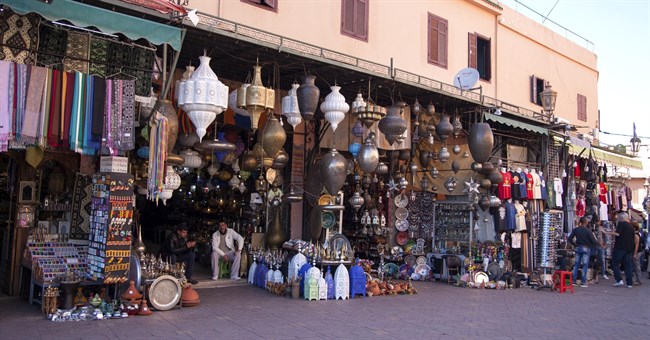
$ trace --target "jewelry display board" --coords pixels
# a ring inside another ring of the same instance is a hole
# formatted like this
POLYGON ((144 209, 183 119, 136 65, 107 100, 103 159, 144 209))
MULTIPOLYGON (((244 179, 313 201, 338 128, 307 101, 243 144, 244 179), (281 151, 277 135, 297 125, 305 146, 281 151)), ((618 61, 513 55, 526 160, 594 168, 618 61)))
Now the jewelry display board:
POLYGON ((130 174, 114 173, 101 173, 93 176, 89 241, 88 256, 88 277, 93 280, 101 280, 105 283, 122 283, 127 281, 129 277, 129 269, 131 250, 134 201, 133 192, 133 178, 130 174))
POLYGON ((432 243, 435 248, 437 242, 438 248, 445 248, 449 245, 445 243, 450 242, 470 244, 472 240, 471 228, 472 230, 473 213, 468 202, 435 202, 433 206, 434 208, 434 234, 432 243))
POLYGON ((31 260, 32 275, 34 280, 45 283, 51 282, 56 279, 72 274, 75 277, 83 277, 87 269, 86 258, 87 247, 83 246, 76 246, 67 242, 27 242, 27 260, 31 260))

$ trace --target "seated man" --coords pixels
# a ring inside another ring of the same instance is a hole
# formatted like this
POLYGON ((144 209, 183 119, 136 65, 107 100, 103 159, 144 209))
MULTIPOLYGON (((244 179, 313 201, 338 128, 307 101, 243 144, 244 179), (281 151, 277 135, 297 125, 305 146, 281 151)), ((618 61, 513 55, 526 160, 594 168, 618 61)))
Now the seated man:
POLYGON ((189 283, 196 284, 199 282, 192 278, 192 271, 195 258, 194 247, 196 243, 195 241, 188 241, 188 228, 186 224, 182 223, 176 227, 176 230, 167 237, 161 249, 161 256, 166 259, 170 260, 171 264, 175 264, 179 261, 185 262, 185 275, 189 283))
POLYGON ((241 256, 241 252, 244 245, 244 240, 242 236, 228 227, 225 221, 221 219, 218 224, 219 229, 212 235, 212 269, 213 275, 212 280, 218 280, 219 276, 219 260, 222 259, 226 261, 232 262, 230 273, 230 277, 233 281, 241 279, 238 275, 240 268, 241 256))

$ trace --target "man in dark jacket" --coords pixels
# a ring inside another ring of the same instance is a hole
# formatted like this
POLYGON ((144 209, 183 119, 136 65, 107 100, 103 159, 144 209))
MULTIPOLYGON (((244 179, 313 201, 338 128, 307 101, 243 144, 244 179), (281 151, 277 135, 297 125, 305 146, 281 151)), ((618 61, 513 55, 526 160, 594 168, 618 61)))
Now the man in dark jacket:
POLYGON ((577 285, 576 282, 579 268, 582 263, 581 287, 587 288, 587 273, 589 266, 589 259, 592 248, 598 247, 598 243, 593 234, 587 227, 588 219, 587 217, 581 217, 579 221, 578 227, 574 228, 568 237, 568 241, 575 247, 575 262, 573 272, 573 285, 577 285))
POLYGON ((192 271, 195 258, 194 247, 196 243, 195 241, 188 241, 188 229, 185 224, 181 224, 176 227, 176 231, 172 233, 166 238, 161 250, 161 254, 164 258, 168 258, 173 265, 180 261, 185 263, 185 275, 188 281, 192 284, 196 284, 199 282, 192 278, 192 271))
POLYGON ((626 212, 622 212, 617 215, 618 223, 614 232, 603 231, 604 234, 616 236, 612 259, 612 269, 616 280, 615 287, 622 286, 626 284, 628 288, 632 288, 633 255, 634 249, 634 228, 629 221, 629 216, 626 212), (620 269, 621 262, 623 262, 626 279, 626 283, 623 281, 620 269))

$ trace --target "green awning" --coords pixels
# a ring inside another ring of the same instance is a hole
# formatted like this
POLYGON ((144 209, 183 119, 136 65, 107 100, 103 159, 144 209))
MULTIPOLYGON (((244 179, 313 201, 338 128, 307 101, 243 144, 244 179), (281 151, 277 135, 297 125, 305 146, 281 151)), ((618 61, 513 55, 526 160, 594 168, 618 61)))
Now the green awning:
POLYGON ((483 117, 487 120, 506 125, 512 127, 517 128, 544 135, 548 135, 548 130, 545 128, 526 123, 522 122, 509 118, 497 115, 491 113, 485 112, 483 117))
POLYGON ((593 155, 593 158, 597 161, 612 165, 637 169, 643 169, 643 164, 641 160, 600 149, 592 147, 591 148, 587 148, 573 144, 569 144, 569 153, 575 155, 581 155, 582 158, 588 158, 590 149, 593 155))
POLYGON ((101 31, 110 34, 121 33, 133 40, 144 38, 156 45, 167 43, 176 51, 181 51, 181 29, 179 28, 92 6, 72 0, 56 0, 49 4, 34 0, 0 0, 0 4, 5 4, 17 13, 22 14, 33 12, 53 21, 60 20, 66 20, 80 27, 95 27, 101 31))

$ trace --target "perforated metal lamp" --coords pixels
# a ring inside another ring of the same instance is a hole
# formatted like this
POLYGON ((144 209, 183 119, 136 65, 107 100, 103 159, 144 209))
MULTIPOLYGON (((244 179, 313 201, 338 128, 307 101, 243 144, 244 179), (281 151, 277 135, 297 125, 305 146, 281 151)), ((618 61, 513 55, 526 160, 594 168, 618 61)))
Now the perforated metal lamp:
POLYGON ((540 94, 543 110, 548 113, 552 114, 555 108, 557 96, 557 92, 553 90, 549 82, 546 82, 544 90, 540 94))

